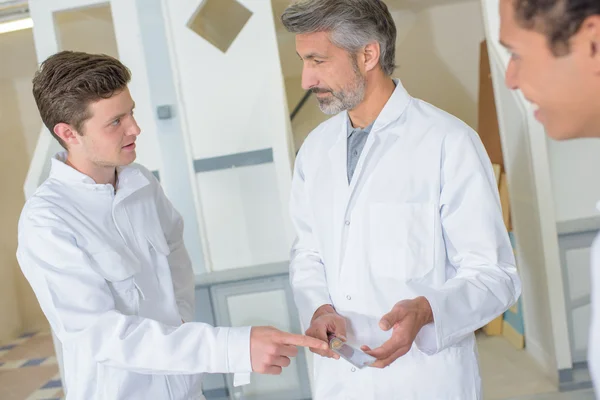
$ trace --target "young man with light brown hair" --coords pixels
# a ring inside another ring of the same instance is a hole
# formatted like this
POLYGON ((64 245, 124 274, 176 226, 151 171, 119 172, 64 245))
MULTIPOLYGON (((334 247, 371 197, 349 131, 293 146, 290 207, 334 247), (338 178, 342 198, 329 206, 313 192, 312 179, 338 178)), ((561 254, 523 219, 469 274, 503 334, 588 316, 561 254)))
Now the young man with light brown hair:
POLYGON ((215 327, 194 321, 194 274, 183 240, 184 221, 168 200, 155 177, 143 166, 132 164, 136 157, 136 141, 141 132, 134 117, 135 105, 127 86, 131 77, 130 71, 113 57, 76 52, 60 52, 43 62, 33 81, 33 93, 43 121, 52 134, 66 150, 53 158, 49 177, 26 203, 19 223, 18 260, 62 346, 67 399, 124 400, 170 399, 175 400, 203 399, 200 373, 247 373, 280 374, 297 352, 296 345, 328 348, 324 341, 283 332, 271 327, 215 327))

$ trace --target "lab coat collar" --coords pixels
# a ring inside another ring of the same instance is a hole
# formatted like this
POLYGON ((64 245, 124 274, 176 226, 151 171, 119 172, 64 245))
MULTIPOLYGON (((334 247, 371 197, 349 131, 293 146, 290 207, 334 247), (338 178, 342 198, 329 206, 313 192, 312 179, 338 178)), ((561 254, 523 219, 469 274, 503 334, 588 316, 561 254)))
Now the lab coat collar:
MULTIPOLYGON (((378 131, 393 122, 397 121, 404 113, 412 98, 403 86, 399 79, 392 79, 396 85, 396 87, 394 91, 379 115, 376 120, 373 128, 373 132, 378 131)), ((402 132, 398 130, 394 130, 389 132, 398 135, 402 132)))
MULTIPOLYGON (((399 119, 404 113, 412 98, 403 86, 399 79, 394 78, 393 80, 396 86, 394 91, 372 126, 371 132, 375 132, 378 131, 399 119)), ((348 111, 344 111, 343 115, 344 127, 344 132, 347 132, 347 126, 349 119, 348 111)), ((403 132, 398 130, 394 130, 388 133, 399 135, 403 132)))
POLYGON ((50 177, 64 182, 70 182, 83 183, 87 184, 96 185, 95 181, 90 177, 78 171, 70 166, 66 164, 67 156, 67 152, 58 152, 51 160, 51 166, 50 177))
MULTIPOLYGON (((57 180, 67 183, 84 184, 90 188, 110 186, 105 184, 98 184, 90 177, 80 172, 66 164, 67 156, 67 152, 58 152, 51 160, 51 166, 50 177, 57 180)), ((138 190, 148 185, 150 182, 138 169, 131 165, 117 168, 117 191, 123 198, 138 190)))

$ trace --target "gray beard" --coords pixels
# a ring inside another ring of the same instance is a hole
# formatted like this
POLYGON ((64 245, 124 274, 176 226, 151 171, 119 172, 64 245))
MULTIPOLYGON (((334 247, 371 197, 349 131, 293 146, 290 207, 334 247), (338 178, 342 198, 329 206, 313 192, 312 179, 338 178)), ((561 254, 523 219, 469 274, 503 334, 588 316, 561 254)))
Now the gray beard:
POLYGON ((358 106, 364 99, 365 96, 366 80, 358 73, 354 82, 346 88, 336 92, 331 90, 331 96, 324 98, 317 98, 320 110, 324 113, 330 115, 334 115, 347 110, 351 110, 358 106))

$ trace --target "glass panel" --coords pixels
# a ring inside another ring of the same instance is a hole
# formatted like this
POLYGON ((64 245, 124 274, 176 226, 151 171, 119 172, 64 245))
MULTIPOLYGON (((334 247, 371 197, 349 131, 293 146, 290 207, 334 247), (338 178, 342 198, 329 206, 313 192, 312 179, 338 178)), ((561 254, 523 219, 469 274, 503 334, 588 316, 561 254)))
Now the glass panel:
POLYGON ((573 336, 575 350, 587 351, 588 347, 588 343, 590 323, 590 314, 591 308, 590 304, 588 304, 574 310, 572 315, 573 319, 573 336))
POLYGON ((236 0, 204 0, 200 5, 188 23, 189 28, 212 44, 223 52, 226 52, 252 15, 252 12, 245 7, 236 0))
POLYGON ((118 52, 110 6, 108 3, 103 5, 68 10, 54 13, 54 17, 59 47, 61 50, 84 51, 90 53, 103 53, 118 58, 118 52))
POLYGON ((569 289, 571 301, 574 301, 582 297, 588 296, 590 293, 590 271, 589 267, 590 263, 590 254, 591 250, 588 246, 587 248, 582 248, 567 250, 566 253, 567 270, 569 283, 569 289))
POLYGON ((275 163, 258 165, 207 172, 197 174, 197 179, 202 207, 212 269, 215 271, 280 262, 288 260, 290 247, 286 239, 283 221, 283 213, 278 190, 275 163))
MULTIPOLYGON (((290 317, 287 307, 283 306, 287 304, 286 294, 284 290, 276 290, 265 292, 242 295, 228 296, 227 301, 232 326, 272 326, 285 331, 291 331, 290 317)), ((251 383, 241 388, 245 397, 260 399, 275 396, 278 392, 281 397, 272 397, 292 400, 295 393, 299 393, 298 368, 294 358, 290 366, 284 369, 280 376, 273 376, 253 374, 251 383)))

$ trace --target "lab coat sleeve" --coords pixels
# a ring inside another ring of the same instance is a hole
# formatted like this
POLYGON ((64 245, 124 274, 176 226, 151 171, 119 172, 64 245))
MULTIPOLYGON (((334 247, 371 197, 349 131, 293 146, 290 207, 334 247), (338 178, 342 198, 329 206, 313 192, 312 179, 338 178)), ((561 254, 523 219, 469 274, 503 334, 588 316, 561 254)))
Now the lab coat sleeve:
POLYGON ((449 263, 455 268, 456 274, 439 287, 432 287, 416 282, 409 283, 415 292, 427 298, 433 311, 434 322, 425 326, 419 333, 415 342, 418 348, 426 354, 433 354, 456 344, 504 312, 517 301, 521 291, 521 284, 517 273, 513 251, 503 219, 496 182, 491 163, 479 138, 474 131, 469 131, 446 138, 442 151, 440 212, 441 224, 449 263))
POLYGON ((183 237, 184 227, 183 219, 168 199, 158 181, 152 176, 155 181, 156 189, 156 200, 160 220, 170 252, 167 258, 170 267, 175 296, 181 318, 186 322, 194 321, 195 297, 195 278, 190 258, 185 246, 183 237))
POLYGON ((291 250, 290 283, 293 290, 296 303, 300 316, 301 323, 304 329, 308 329, 314 312, 321 306, 327 304, 332 304, 329 294, 324 266, 313 232, 312 214, 308 204, 306 188, 306 176, 303 167, 303 149, 301 149, 296 160, 291 192, 290 207, 291 217, 297 236, 291 250))
POLYGON ((33 225, 31 221, 21 221, 19 231, 19 244, 17 256, 21 269, 35 292, 42 309, 52 328, 63 345, 75 346, 93 357, 98 363, 139 373, 157 374, 236 373, 251 372, 250 349, 250 328, 221 328, 195 322, 188 323, 175 327, 135 315, 124 315, 115 309, 114 297, 106 280, 95 270, 90 257, 77 246, 75 237, 54 220, 51 225, 33 225))

